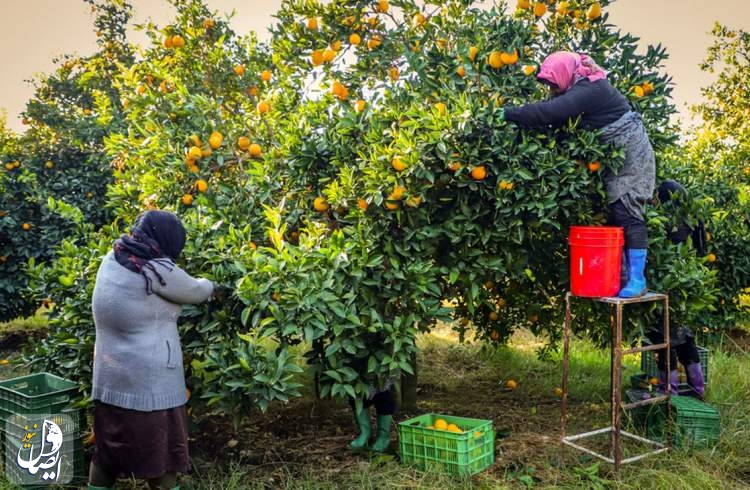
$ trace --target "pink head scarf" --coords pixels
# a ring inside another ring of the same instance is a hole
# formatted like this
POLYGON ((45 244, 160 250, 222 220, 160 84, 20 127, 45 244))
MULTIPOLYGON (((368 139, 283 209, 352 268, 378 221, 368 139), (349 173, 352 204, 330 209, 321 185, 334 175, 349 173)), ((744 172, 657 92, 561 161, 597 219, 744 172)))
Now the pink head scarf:
POLYGON ((584 54, 579 54, 566 51, 559 51, 549 55, 542 63, 537 78, 543 80, 553 83, 559 88, 561 92, 566 92, 579 78, 586 78, 592 82, 606 78, 607 72, 600 68, 591 58, 584 54))

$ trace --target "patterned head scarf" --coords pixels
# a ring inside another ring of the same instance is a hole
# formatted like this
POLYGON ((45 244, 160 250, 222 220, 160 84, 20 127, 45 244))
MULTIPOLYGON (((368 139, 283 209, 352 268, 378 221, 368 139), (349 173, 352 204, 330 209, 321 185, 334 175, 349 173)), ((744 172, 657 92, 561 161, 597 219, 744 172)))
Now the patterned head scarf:
POLYGON ((146 268, 153 271, 162 286, 166 284, 163 278, 156 270, 153 263, 157 263, 169 269, 174 261, 178 258, 184 246, 186 239, 186 232, 179 218, 173 213, 163 211, 151 210, 138 216, 128 235, 122 235, 113 245, 115 258, 120 264, 132 271, 144 275, 147 294, 152 294, 151 280, 144 270, 146 268))
POLYGON ((540 68, 537 78, 542 81, 554 84, 561 92, 565 92, 569 89, 581 78, 586 78, 592 82, 603 79, 606 79, 607 73, 596 64, 589 56, 566 51, 559 51, 549 55, 543 62, 540 68))

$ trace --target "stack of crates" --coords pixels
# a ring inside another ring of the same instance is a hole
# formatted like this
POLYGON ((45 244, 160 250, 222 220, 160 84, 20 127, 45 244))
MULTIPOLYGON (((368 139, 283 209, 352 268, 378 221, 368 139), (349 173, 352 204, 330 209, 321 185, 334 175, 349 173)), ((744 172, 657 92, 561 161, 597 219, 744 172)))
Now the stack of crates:
POLYGON ((448 473, 469 476, 483 471, 494 463, 494 431, 490 420, 477 419, 435 414, 425 414, 399 423, 399 443, 402 463, 412 464, 423 470, 432 467, 440 468, 448 473), (459 429, 455 432, 433 428, 437 419, 443 419, 448 424, 455 424, 459 429))
POLYGON ((30 450, 38 451, 42 437, 36 434, 43 434, 43 421, 47 420, 58 426, 62 432, 63 444, 59 451, 60 465, 54 468, 62 475, 73 475, 79 481, 85 474, 83 445, 82 440, 85 427, 85 412, 80 409, 71 409, 71 403, 79 389, 76 384, 49 373, 38 373, 8 380, 0 381, 0 437, 3 454, 1 459, 7 478, 13 483, 29 488, 48 488, 41 481, 42 470, 34 474, 19 466, 16 459, 20 455, 23 460, 30 456, 30 450), (35 434, 30 440, 36 443, 34 448, 28 448, 26 437, 30 434, 35 434))
MULTIPOLYGON (((655 351, 646 351, 641 353, 641 369, 645 375, 641 376, 647 380, 653 377, 659 378, 659 372, 655 351)), ((705 384, 707 388, 709 382, 708 371, 708 349, 696 345, 698 352, 705 384)), ((683 365, 678 362, 676 366, 671 366, 672 369, 677 369, 680 375, 680 382, 678 388, 678 393, 686 394, 692 391, 687 383, 687 380, 683 365)), ((634 385, 633 388, 642 388, 642 386, 635 386, 635 381, 633 381, 634 385)))
MULTIPOLYGON (((717 409, 695 398, 686 396, 671 396, 669 404, 672 414, 672 441, 676 448, 684 446, 695 448, 709 447, 718 441, 720 434, 720 419, 717 409)), ((666 403, 661 403, 632 408, 629 412, 632 424, 636 430, 643 433, 646 437, 663 442, 668 429, 666 407, 666 403)), ((632 389, 627 391, 626 396, 629 402, 636 402, 652 394, 645 390, 632 389)))

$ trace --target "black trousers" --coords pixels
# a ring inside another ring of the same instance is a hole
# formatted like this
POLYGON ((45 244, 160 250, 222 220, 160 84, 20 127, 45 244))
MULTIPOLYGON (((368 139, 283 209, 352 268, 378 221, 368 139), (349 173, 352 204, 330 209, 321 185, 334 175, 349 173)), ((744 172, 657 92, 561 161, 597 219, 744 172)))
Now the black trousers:
MULTIPOLYGON (((363 407, 366 409, 374 405, 376 410, 377 415, 395 415, 395 401, 392 390, 390 389, 375 394, 372 399, 363 399, 363 407)), ((349 403, 353 410, 355 408, 355 402, 353 398, 349 398, 349 403)))
MULTIPOLYGON (((676 369, 678 360, 684 367, 694 363, 700 363, 700 357, 692 334, 684 335, 678 335, 670 334, 670 368, 676 369)), ((666 371, 666 363, 665 348, 656 352, 658 369, 661 371, 666 371)), ((659 343, 663 342, 663 335, 661 331, 651 330, 647 332, 647 336, 652 343, 659 343)))
POLYGON ((647 228, 643 217, 637 218, 631 215, 621 201, 619 200, 609 204, 610 224, 624 228, 625 249, 647 249, 648 245, 648 239, 647 228))

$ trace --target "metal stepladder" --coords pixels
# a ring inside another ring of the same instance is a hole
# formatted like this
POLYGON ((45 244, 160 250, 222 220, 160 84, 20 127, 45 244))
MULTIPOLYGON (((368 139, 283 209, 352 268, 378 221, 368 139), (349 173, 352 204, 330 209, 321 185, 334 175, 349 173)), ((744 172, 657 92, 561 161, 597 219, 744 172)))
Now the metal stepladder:
MULTIPOLYGON (((669 353, 670 342, 669 327, 669 299, 667 294, 648 292, 641 297, 633 298, 605 297, 588 298, 575 296, 569 291, 566 295, 566 305, 564 327, 564 339, 562 365, 563 370, 561 412, 561 451, 567 445, 614 465, 615 472, 619 471, 621 465, 640 460, 648 456, 658 454, 669 450, 670 442, 668 437, 666 444, 630 433, 621 429, 621 411, 633 408, 663 402, 669 403, 670 391, 669 381, 665 383, 665 394, 623 405, 621 391, 622 379, 621 372, 623 355, 662 349, 669 353), (577 298, 610 304, 611 350, 611 424, 607 427, 574 435, 566 436, 570 335, 571 331, 571 298, 577 298), (624 349, 622 345, 622 327, 623 307, 628 304, 651 302, 663 301, 663 343, 624 349), (605 433, 610 433, 610 456, 605 456, 576 443, 583 439, 605 433), (651 450, 622 460, 621 445, 622 436, 653 446, 651 450)), ((666 372, 670 373, 670 356, 666 355, 666 372)))

